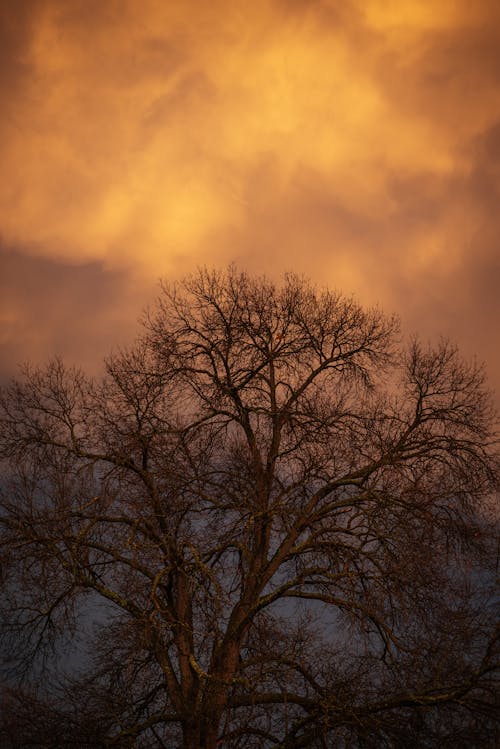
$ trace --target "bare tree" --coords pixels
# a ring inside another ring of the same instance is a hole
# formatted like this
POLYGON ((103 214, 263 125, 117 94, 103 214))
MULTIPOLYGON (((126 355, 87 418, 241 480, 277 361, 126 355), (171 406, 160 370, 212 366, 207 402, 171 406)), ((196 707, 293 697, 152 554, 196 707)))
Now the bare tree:
POLYGON ((39 668, 101 600, 107 605, 96 616, 93 657, 76 685, 69 677, 56 709, 99 722, 103 746, 182 746, 186 749, 329 747, 430 746, 494 746, 499 667, 494 574, 498 463, 494 416, 480 367, 462 361, 453 345, 400 344, 397 321, 336 293, 320 292, 296 276, 287 276, 281 288, 230 269, 224 273, 202 271, 172 287, 165 285, 153 311, 144 316, 143 335, 134 347, 109 357, 105 375, 97 382, 55 360, 43 370, 29 368, 2 393, 0 450, 4 463, 0 517, 5 639, 16 669, 39 668))

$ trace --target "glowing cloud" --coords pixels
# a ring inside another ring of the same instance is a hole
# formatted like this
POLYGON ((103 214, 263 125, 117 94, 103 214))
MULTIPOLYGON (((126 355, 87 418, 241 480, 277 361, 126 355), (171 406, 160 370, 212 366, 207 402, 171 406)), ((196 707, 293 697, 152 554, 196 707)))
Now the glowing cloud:
MULTIPOLYGON (((178 275, 195 264, 233 261, 274 273, 289 267, 408 311, 411 320, 424 315, 417 301, 423 294, 451 293, 467 274, 473 254, 492 266, 491 238, 499 224, 493 201, 484 198, 497 189, 489 175, 500 116, 500 9, 492 3, 361 0, 349 2, 271 0, 200 2, 26 0, 3 10, 4 41, 0 93, 6 106, 0 127, 0 153, 3 175, 0 185, 0 233, 4 246, 53 262, 94 266, 146 284, 164 274, 178 275)), ((3 319, 12 320, 12 307, 7 307, 3 319)))

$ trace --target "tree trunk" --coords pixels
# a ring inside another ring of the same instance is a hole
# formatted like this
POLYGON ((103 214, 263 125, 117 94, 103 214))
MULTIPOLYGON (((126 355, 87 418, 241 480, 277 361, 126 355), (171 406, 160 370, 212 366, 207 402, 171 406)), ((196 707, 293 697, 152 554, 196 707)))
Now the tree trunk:
POLYGON ((182 728, 183 738, 183 749, 200 749, 201 745, 200 738, 200 726, 198 721, 191 721, 188 723, 184 723, 182 728))
POLYGON ((218 745, 219 728, 220 720, 218 716, 211 715, 209 716, 203 716, 195 717, 183 724, 183 749, 217 749, 218 745))

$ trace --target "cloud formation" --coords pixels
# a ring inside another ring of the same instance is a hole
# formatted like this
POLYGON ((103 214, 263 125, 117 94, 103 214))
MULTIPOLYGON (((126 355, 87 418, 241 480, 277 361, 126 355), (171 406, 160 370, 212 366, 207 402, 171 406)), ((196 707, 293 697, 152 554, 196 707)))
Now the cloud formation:
POLYGON ((500 307, 494 292, 498 272, 500 128, 500 8, 493 2, 363 0, 341 3, 324 0, 271 0, 162 3, 157 0, 26 0, 4 5, 0 93, 5 104, 0 133, 3 178, 0 185, 0 234, 10 265, 19 269, 8 288, 26 288, 38 277, 39 294, 9 296, 3 313, 9 357, 35 349, 37 355, 61 349, 67 328, 50 314, 35 314, 40 330, 35 346, 26 322, 43 297, 77 319, 95 292, 99 314, 90 315, 88 341, 93 331, 121 337, 112 319, 135 319, 139 311, 128 306, 145 297, 159 275, 180 275, 198 263, 221 264, 234 260, 246 267, 276 275, 291 268, 402 313, 409 326, 431 334, 439 329, 461 339, 467 352, 476 348, 500 380, 500 364, 491 338, 500 307), (53 285, 59 273, 72 278, 72 301, 53 285))

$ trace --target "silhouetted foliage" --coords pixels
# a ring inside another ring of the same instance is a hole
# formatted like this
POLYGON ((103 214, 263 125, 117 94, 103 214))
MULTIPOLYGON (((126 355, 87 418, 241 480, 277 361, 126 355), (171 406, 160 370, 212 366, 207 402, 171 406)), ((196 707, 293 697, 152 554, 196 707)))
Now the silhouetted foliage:
POLYGON ((17 674, 42 673, 52 654, 100 599, 107 609, 96 617, 92 657, 84 669, 47 690, 19 686, 4 689, 3 746, 66 746, 69 729, 75 746, 297 749, 301 747, 494 747, 498 738, 498 588, 495 580, 498 470, 496 425, 480 367, 462 361, 453 345, 400 344, 397 320, 336 293, 320 292, 296 276, 287 276, 281 288, 230 269, 225 273, 203 271, 172 287, 165 285, 154 309, 144 317, 142 336, 134 347, 109 357, 104 377, 95 381, 55 360, 44 369, 30 369, 2 392, 0 452, 4 462, 0 517, 5 652, 17 674))

